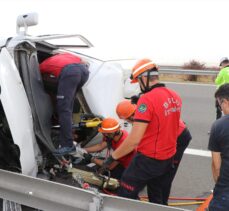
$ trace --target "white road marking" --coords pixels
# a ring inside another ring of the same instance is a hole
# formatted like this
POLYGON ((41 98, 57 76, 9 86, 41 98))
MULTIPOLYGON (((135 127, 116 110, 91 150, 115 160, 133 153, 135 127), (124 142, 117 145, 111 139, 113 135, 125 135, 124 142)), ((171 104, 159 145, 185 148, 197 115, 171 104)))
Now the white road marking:
POLYGON ((203 150, 195 149, 187 148, 184 153, 187 154, 191 155, 195 155, 205 157, 211 157, 211 151, 203 150))

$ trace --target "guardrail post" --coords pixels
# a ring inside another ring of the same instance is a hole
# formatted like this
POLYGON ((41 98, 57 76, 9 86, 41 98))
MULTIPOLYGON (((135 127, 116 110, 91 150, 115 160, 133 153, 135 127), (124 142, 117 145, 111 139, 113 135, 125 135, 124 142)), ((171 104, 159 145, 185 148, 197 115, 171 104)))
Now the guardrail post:
POLYGON ((97 196, 93 197, 93 202, 89 204, 89 211, 101 211, 102 209, 103 202, 103 198, 100 196, 97 196))
POLYGON ((2 204, 3 208, 3 211, 13 211, 11 210, 16 211, 22 211, 21 205, 15 202, 4 199, 3 200, 3 206, 2 204))

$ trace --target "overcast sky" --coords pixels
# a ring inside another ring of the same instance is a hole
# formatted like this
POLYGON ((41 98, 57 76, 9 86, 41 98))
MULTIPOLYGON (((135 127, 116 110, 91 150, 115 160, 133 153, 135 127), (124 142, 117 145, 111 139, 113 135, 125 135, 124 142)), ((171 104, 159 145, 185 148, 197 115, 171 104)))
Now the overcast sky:
POLYGON ((29 31, 30 34, 71 33, 78 33, 82 34, 90 40, 94 45, 98 49, 105 54, 120 58, 136 58, 149 57, 159 64, 182 64, 192 59, 211 65, 218 65, 219 59, 225 56, 229 56, 229 50, 228 46, 229 32, 228 24, 229 20, 229 0, 0 0, 1 9, 0 16, 1 35, 11 34, 16 32, 16 18, 18 14, 33 12, 39 13, 39 25, 32 27, 29 31))

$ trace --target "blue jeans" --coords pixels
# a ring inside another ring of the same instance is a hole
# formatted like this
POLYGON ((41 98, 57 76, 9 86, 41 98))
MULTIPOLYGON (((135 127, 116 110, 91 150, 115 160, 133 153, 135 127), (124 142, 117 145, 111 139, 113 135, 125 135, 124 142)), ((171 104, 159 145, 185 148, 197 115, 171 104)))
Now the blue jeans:
POLYGON ((58 79, 57 102, 57 112, 59 117, 60 131, 60 143, 61 147, 72 147, 73 145, 72 128, 72 116, 74 101, 77 91, 85 84, 88 79, 89 75, 89 71, 88 70, 84 64, 73 64, 65 66, 62 70, 61 73, 58 79))
POLYGON ((214 195, 212 200, 211 201, 209 205, 209 211, 229 211, 229 192, 225 193, 218 195, 214 196, 216 195, 214 195))

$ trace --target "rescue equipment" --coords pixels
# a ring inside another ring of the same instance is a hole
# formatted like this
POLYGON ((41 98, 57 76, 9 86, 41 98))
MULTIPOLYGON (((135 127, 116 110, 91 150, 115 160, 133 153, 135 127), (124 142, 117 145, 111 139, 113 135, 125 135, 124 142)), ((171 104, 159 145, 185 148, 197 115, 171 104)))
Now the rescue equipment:
MULTIPOLYGON (((82 128, 84 127, 88 128, 95 127, 99 126, 102 122, 102 117, 98 118, 100 117, 96 117, 92 119, 87 119, 81 118, 80 122, 77 124, 72 125, 72 128, 82 128)), ((56 125, 51 127, 54 129, 56 129, 60 128, 60 125, 56 125)))
MULTIPOLYGON (((98 128, 101 123, 102 123, 103 117, 99 115, 91 114, 92 113, 88 114, 83 114, 80 116, 80 120, 79 123, 73 124, 72 127, 73 134, 76 135, 75 142, 80 143, 81 143, 81 147, 83 147, 88 143, 90 142, 92 138, 96 136, 98 133, 98 128)), ((60 125, 56 125, 52 126, 52 134, 53 140, 56 139, 58 140, 59 134, 58 130, 60 129, 60 125)))
POLYGON ((108 176, 96 175, 95 173, 91 172, 89 172, 82 170, 74 168, 69 168, 68 171, 70 173, 72 173, 72 177, 77 181, 79 178, 80 177, 87 183, 94 185, 95 185, 101 188, 105 188, 110 190, 114 190, 118 188, 119 187, 119 183, 117 179, 106 177, 108 176))
POLYGON ((78 126, 81 127, 85 127, 89 128, 92 127, 96 127, 100 125, 102 121, 102 120, 98 118, 93 118, 95 119, 86 120, 82 120, 79 124, 78 126))

